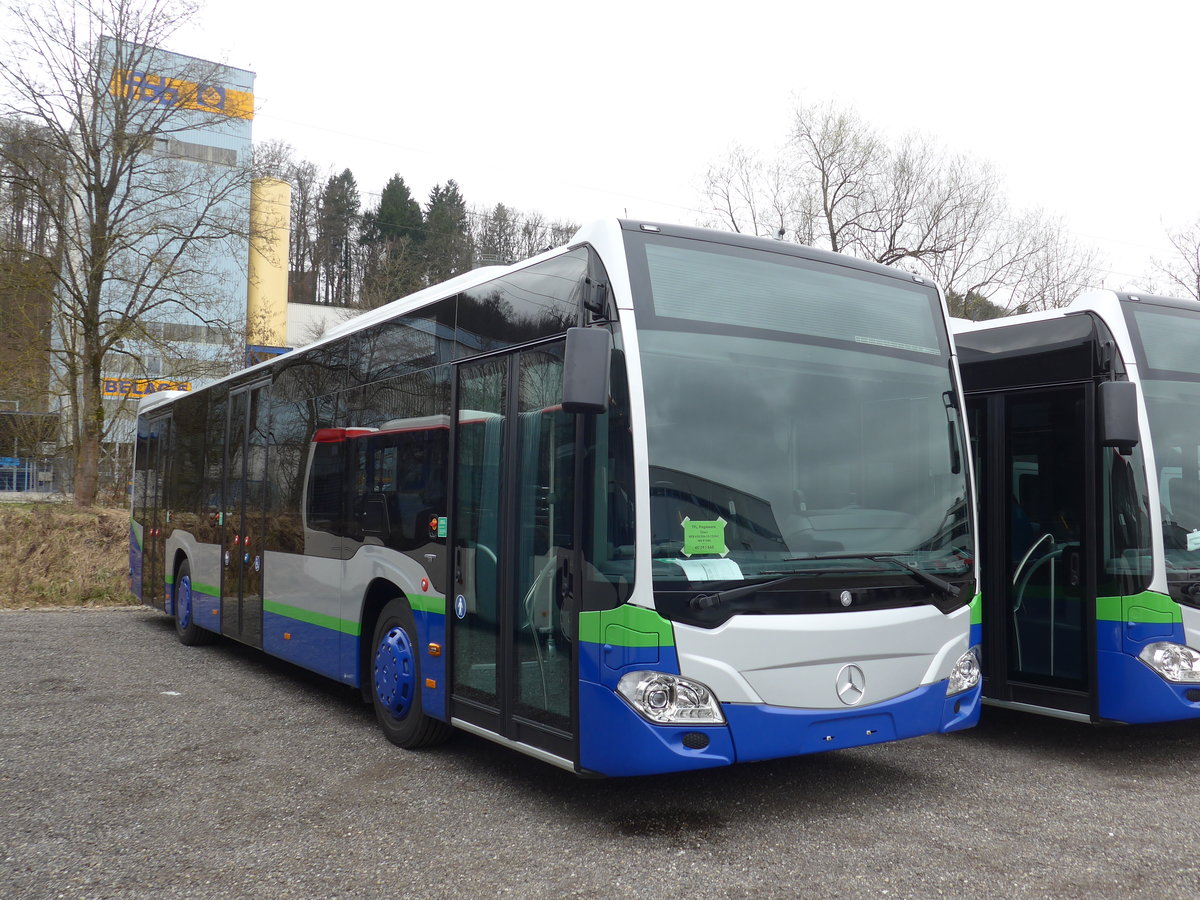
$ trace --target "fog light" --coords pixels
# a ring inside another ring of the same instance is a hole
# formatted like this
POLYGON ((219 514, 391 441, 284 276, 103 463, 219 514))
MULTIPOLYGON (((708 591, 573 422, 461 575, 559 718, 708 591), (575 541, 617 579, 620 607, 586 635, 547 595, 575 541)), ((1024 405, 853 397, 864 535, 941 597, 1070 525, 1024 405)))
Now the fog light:
POLYGON ((617 686, 618 693, 642 716, 657 724, 717 725, 726 723, 717 699, 704 684, 675 675, 648 671, 634 671, 623 676, 617 686))
POLYGON ((1191 683, 1200 682, 1200 653, 1187 646, 1169 642, 1157 642, 1146 645, 1139 654, 1139 659, 1153 669, 1164 678, 1173 682, 1191 683))
POLYGON ((977 648, 973 646, 959 658, 954 667, 948 680, 946 695, 950 696, 973 688, 979 684, 981 673, 977 648))

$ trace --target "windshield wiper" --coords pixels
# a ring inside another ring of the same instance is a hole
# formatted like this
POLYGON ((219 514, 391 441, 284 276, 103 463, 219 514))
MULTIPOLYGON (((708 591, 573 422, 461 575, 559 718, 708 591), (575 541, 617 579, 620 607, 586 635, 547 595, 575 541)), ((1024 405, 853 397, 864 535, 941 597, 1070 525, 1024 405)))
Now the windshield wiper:
POLYGON ((960 589, 956 586, 899 558, 900 554, 894 553, 860 553, 858 554, 815 554, 811 556, 787 558, 787 561, 820 560, 845 560, 862 559, 880 562, 890 562, 902 567, 927 586, 939 591, 953 600, 957 600, 960 594, 960 589))
POLYGON ((710 609, 726 601, 736 600, 756 593, 767 588, 775 586, 803 577, 803 573, 795 573, 763 582, 759 582, 708 594, 700 594, 692 598, 688 603, 692 608, 699 611, 710 609))
POLYGON ((957 600, 961 593, 959 587, 952 584, 903 560, 893 556, 883 556, 879 558, 896 564, 904 568, 928 586, 940 591, 946 595, 952 600, 957 600))

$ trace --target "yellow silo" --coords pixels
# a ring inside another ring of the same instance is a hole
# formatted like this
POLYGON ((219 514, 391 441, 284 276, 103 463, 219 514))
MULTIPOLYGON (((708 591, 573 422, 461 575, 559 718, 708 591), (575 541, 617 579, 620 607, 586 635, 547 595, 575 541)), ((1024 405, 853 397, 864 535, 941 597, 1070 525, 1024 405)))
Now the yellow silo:
POLYGON ((290 184, 275 178, 266 177, 253 180, 251 187, 247 309, 247 345, 262 347, 285 347, 287 320, 288 259, 290 224, 290 184))

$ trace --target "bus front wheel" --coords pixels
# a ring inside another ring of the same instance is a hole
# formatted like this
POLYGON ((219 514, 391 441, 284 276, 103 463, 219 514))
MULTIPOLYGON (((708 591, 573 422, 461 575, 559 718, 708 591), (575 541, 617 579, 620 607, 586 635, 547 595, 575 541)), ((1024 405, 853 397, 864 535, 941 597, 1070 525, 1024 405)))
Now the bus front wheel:
POLYGON ((187 646, 198 646, 211 643, 218 638, 216 634, 196 624, 192 581, 190 573, 190 563, 185 559, 181 564, 177 573, 174 586, 174 615, 176 632, 180 642, 187 646))
POLYGON ((424 714, 421 701, 419 652, 417 647, 415 622, 410 608, 405 600, 396 597, 383 608, 374 630, 370 664, 371 678, 371 697, 378 722, 389 741, 403 748, 414 749, 439 743, 449 737, 452 730, 447 724, 424 714))

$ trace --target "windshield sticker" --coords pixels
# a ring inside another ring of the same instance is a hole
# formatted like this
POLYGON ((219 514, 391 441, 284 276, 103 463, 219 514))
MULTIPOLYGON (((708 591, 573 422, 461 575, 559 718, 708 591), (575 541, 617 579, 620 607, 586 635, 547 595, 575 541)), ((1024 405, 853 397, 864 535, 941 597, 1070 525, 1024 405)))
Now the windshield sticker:
POLYGON ((687 560, 673 559, 668 561, 682 568, 690 582, 703 581, 714 581, 745 580, 745 577, 736 561, 727 558, 719 559, 687 560))
POLYGON ((1187 551, 1194 551, 1200 549, 1200 529, 1187 534, 1187 551))
POLYGON ((729 552, 725 542, 725 532, 726 520, 720 517, 713 521, 693 520, 689 517, 682 520, 684 535, 682 554, 686 557, 697 555, 714 555, 724 557, 729 552))

